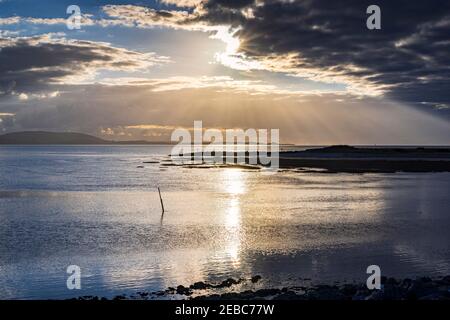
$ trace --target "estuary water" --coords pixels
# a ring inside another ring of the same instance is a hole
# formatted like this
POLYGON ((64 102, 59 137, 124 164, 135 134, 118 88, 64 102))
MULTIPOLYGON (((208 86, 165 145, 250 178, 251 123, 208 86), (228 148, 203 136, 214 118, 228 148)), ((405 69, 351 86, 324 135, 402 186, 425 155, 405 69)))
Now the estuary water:
POLYGON ((168 146, 0 146, 0 299, 61 299, 85 295, 112 297, 121 294, 133 294, 139 291, 155 291, 201 281, 217 282, 230 278, 246 278, 261 274, 262 280, 257 286, 277 287, 323 283, 363 281, 367 278, 366 269, 369 265, 379 265, 383 275, 402 278, 420 276, 436 277, 450 274, 450 173, 343 174, 303 173, 286 171, 268 175, 255 170, 228 168, 205 169, 164 166, 159 163, 171 152, 168 146), (68 265, 78 265, 81 269, 81 290, 67 290, 68 265), (157 185, 161 190, 166 212, 162 217, 157 185))

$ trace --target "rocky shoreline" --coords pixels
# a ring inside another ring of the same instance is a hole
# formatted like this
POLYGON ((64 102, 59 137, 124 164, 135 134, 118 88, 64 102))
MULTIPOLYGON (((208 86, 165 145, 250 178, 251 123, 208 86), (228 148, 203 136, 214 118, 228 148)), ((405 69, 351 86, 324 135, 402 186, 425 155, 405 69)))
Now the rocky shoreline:
MULTIPOLYGON (((280 151, 278 155, 279 161, 279 170, 291 170, 306 173, 310 172, 321 173, 383 173, 414 172, 418 173, 429 172, 450 172, 450 148, 446 147, 394 147, 374 148, 356 147, 344 145, 337 145, 333 146, 314 148, 297 151, 280 151)), ((258 170, 266 167, 255 154, 251 154, 247 151, 242 151, 238 156, 238 152, 222 152, 218 154, 219 161, 209 155, 205 155, 201 152, 190 154, 190 161, 182 163, 173 163, 171 157, 160 162, 160 167, 177 166, 194 169, 223 168, 237 168, 251 170, 258 170)))
MULTIPOLYGON (((170 287, 163 291, 151 292, 138 292, 134 295, 124 295, 116 296, 111 300, 165 300, 169 299, 210 300, 332 300, 342 301, 347 300, 427 300, 450 300, 450 276, 434 279, 424 277, 413 279, 400 279, 381 277, 382 288, 378 290, 369 290, 365 283, 350 283, 329 285, 299 286, 276 288, 262 288, 253 290, 235 291, 232 287, 246 283, 256 284, 261 280, 261 276, 257 275, 249 279, 228 279, 216 284, 201 282, 197 282, 187 287, 180 285, 175 288, 170 287), (229 290, 226 292, 216 293, 222 290, 229 290)), ((108 300, 107 298, 94 296, 82 296, 76 300, 108 300)))

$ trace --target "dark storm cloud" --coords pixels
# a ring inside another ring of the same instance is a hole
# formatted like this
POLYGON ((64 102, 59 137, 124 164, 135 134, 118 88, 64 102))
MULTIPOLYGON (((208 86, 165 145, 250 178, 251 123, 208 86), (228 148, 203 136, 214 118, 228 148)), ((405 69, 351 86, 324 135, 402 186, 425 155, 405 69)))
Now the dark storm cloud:
MULTIPOLYGON (((297 53, 300 59, 291 61, 289 68, 333 70, 344 76, 363 79, 377 86, 393 85, 388 92, 388 96, 410 102, 433 102, 440 104, 450 103, 450 1, 433 0, 429 1, 378 1, 350 0, 340 1, 318 0, 286 1, 276 0, 258 1, 252 7, 252 16, 245 16, 227 7, 215 4, 223 2, 215 0, 204 6, 207 11, 201 18, 214 25, 233 20, 230 24, 241 27, 237 34, 241 41, 241 51, 251 58, 260 59, 270 56, 280 56, 297 53), (368 30, 366 26, 366 8, 373 3, 381 7, 382 30, 368 30)), ((251 1, 236 1, 247 7, 251 1)))
POLYGON ((53 83, 65 82, 69 76, 80 77, 94 73, 99 69, 107 68, 111 70, 130 70, 151 65, 165 60, 152 54, 144 54, 110 46, 109 44, 96 42, 67 40, 59 38, 55 39, 46 35, 36 37, 16 38, 0 38, 0 93, 4 95, 13 92, 29 92, 42 89, 53 83))

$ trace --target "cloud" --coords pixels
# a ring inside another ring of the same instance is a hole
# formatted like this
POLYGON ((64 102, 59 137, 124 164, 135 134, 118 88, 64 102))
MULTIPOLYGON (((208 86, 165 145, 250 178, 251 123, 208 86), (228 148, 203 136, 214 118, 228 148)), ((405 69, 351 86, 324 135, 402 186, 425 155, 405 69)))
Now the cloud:
POLYGON ((372 2, 364 0, 347 0, 338 3, 326 0, 287 1, 283 0, 211 0, 199 2, 190 2, 189 6, 194 8, 189 11, 161 11, 140 6, 109 5, 103 8, 111 18, 141 27, 161 26, 194 30, 218 32, 239 40, 232 50, 217 58, 226 66, 241 70, 265 70, 285 73, 293 76, 331 83, 346 83, 348 91, 358 95, 381 95, 415 104, 425 101, 440 105, 450 103, 450 42, 448 38, 450 31, 450 2, 435 0, 423 2, 381 0, 376 3, 382 8, 382 30, 367 30, 366 25, 366 9, 372 2))
POLYGON ((133 26, 141 28, 160 27, 168 27, 177 29, 196 30, 207 30, 208 26, 204 23, 197 21, 198 13, 189 13, 188 11, 178 10, 157 10, 147 7, 132 5, 107 5, 102 7, 103 12, 108 15, 109 19, 105 19, 105 21, 116 21, 117 24, 121 24, 127 26, 133 26))
POLYGON ((195 7, 199 5, 202 1, 203 0, 161 0, 159 1, 165 4, 174 5, 175 5, 179 7, 195 7))
MULTIPOLYGON (((172 127, 191 127, 194 120, 203 120, 205 127, 226 128, 244 127, 263 128, 280 128, 283 141, 310 144, 352 143, 357 144, 386 143, 447 144, 449 133, 448 121, 409 107, 414 104, 443 114, 449 110, 450 23, 449 2, 430 0, 425 3, 401 1, 378 1, 382 11, 382 30, 368 31, 365 25, 367 1, 346 0, 339 3, 323 0, 283 1, 268 0, 244 1, 207 0, 179 2, 178 10, 158 10, 148 7, 128 5, 110 5, 102 7, 107 17, 100 19, 89 18, 94 26, 122 25, 127 27, 150 28, 161 27, 206 32, 227 44, 226 53, 217 57, 223 65, 240 70, 241 80, 225 77, 200 77, 172 76, 167 78, 151 79, 132 74, 169 61, 166 57, 119 48, 105 42, 69 40, 60 35, 12 38, 0 33, 0 127, 1 131, 30 130, 70 130, 97 134, 114 138, 138 139, 152 137, 158 140, 167 139, 172 127), (255 79, 265 71, 324 82, 346 83, 348 92, 293 92, 255 79), (125 71, 124 77, 93 79, 100 70, 125 71)), ((51 24, 64 23, 63 19, 53 19, 12 17, 0 19, 0 24, 27 23, 51 24)))
POLYGON ((106 86, 127 86, 138 87, 147 86, 152 92, 173 92, 181 90, 190 89, 212 88, 219 91, 238 92, 247 93, 251 95, 265 95, 269 94, 286 95, 320 94, 329 93, 342 94, 343 90, 334 90, 330 89, 326 90, 304 90, 292 88, 281 88, 275 85, 262 80, 250 79, 235 79, 229 76, 201 76, 197 77, 187 76, 172 76, 164 78, 151 78, 153 79, 134 77, 126 77, 104 78, 96 83, 106 86))
POLYGON ((149 67, 170 61, 167 57, 159 56, 154 53, 143 53, 113 46, 108 43, 79 40, 69 40, 49 34, 31 37, 0 38, 0 94, 6 94, 16 92, 27 92, 46 88, 53 84, 72 83, 81 82, 93 77, 98 71, 103 69, 121 71, 146 71, 149 67))
MULTIPOLYGON (((4 17, 0 18, 0 25, 9 25, 22 24, 29 23, 27 24, 49 25, 58 25, 63 24, 64 26, 67 22, 67 18, 44 18, 30 17, 15 16, 11 17, 4 17)), ((102 23, 102 20, 96 20, 92 18, 92 15, 81 15, 80 24, 83 26, 92 26, 97 24, 106 26, 108 24, 105 22, 102 23)))
POLYGON ((21 18, 17 16, 12 17, 0 18, 0 25, 8 25, 20 23, 21 18))
POLYGON ((15 124, 15 113, 4 112, 0 112, 0 132, 2 132, 6 131, 6 129, 14 126, 15 124))
MULTIPOLYGON (((95 134, 112 139, 147 139, 157 141, 170 139, 171 129, 177 127, 190 128, 195 120, 202 120, 205 128, 279 128, 282 141, 303 144, 334 144, 338 143, 361 144, 447 144, 450 128, 446 121, 396 102, 372 98, 364 98, 342 93, 290 93, 258 92, 214 85, 194 88, 190 87, 167 90, 167 82, 156 82, 137 85, 124 83, 113 85, 96 84, 59 86, 60 94, 50 99, 20 100, 16 97, 0 103, 0 111, 16 115, 2 118, 11 120, 2 124, 2 130, 11 131, 31 130, 74 131, 95 134)), ((205 78, 204 82, 215 82, 205 78)))
MULTIPOLYGON (((450 31, 450 2, 437 0, 422 2, 381 0, 376 3, 381 7, 382 30, 367 30, 366 25, 366 7, 372 3, 367 0, 345 0, 339 4, 326 0, 263 0, 163 0, 162 3, 178 6, 177 10, 160 10, 138 5, 108 5, 101 7, 107 17, 99 19, 89 15, 84 16, 85 24, 106 26, 115 25, 143 28, 163 27, 186 30, 210 32, 212 37, 224 41, 227 45, 227 51, 216 55, 217 60, 228 67, 243 71, 264 70, 327 83, 346 83, 347 91, 357 95, 384 96, 422 106, 423 101, 437 109, 446 110, 441 106, 450 104, 450 42, 448 38, 450 31)), ((10 24, 22 22, 46 24, 65 23, 65 18, 35 18, 9 17, 0 19, 0 24, 10 24)))
MULTIPOLYGON (((144 6, 138 5, 106 5, 102 7, 102 10, 108 17, 102 20, 105 24, 112 23, 125 26, 132 26, 140 28, 166 27, 169 28, 196 31, 213 32, 222 29, 231 25, 236 25, 236 21, 238 17, 243 17, 244 15, 241 11, 224 4, 218 5, 213 5, 207 1, 203 1, 190 10, 159 10, 144 6)), ((240 1, 233 1, 237 5, 240 1)))
MULTIPOLYGON (((260 68, 280 72, 287 72, 295 76, 324 81, 334 81, 347 83, 351 91, 367 94, 380 94, 385 93, 390 97, 410 102, 431 101, 447 103, 450 99, 450 69, 450 42, 448 36, 450 32, 450 3, 446 1, 413 2, 409 1, 378 1, 382 14, 382 30, 369 31, 365 26, 367 6, 372 2, 356 0, 347 0, 338 3, 326 0, 304 1, 283 1, 267 0, 258 2, 251 6, 252 16, 246 17, 236 12, 230 14, 230 9, 209 5, 202 5, 205 11, 200 19, 207 20, 210 24, 223 23, 225 16, 233 20, 230 24, 239 28, 235 35, 240 39, 239 53, 258 62, 260 68)), ((212 4, 218 1, 208 1, 212 4)))

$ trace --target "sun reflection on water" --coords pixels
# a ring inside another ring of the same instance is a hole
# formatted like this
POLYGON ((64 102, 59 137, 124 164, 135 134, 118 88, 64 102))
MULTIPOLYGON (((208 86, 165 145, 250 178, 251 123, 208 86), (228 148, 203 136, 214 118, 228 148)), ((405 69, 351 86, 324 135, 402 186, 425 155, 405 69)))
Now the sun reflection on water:
POLYGON ((240 203, 238 198, 233 198, 229 200, 229 201, 226 214, 226 226, 230 228, 239 228, 240 226, 240 219, 241 215, 240 208, 240 203))
POLYGON ((224 205, 225 215, 225 226, 229 234, 229 235, 226 247, 226 253, 234 267, 238 267, 240 264, 241 239, 242 235, 242 222, 241 218, 242 214, 241 209, 241 198, 247 193, 247 189, 245 173, 241 170, 237 169, 225 169, 222 176, 223 188, 226 194, 226 201, 224 205))
POLYGON ((245 176, 243 171, 239 169, 225 169, 223 172, 223 183, 225 192, 233 196, 241 195, 247 192, 245 176))

